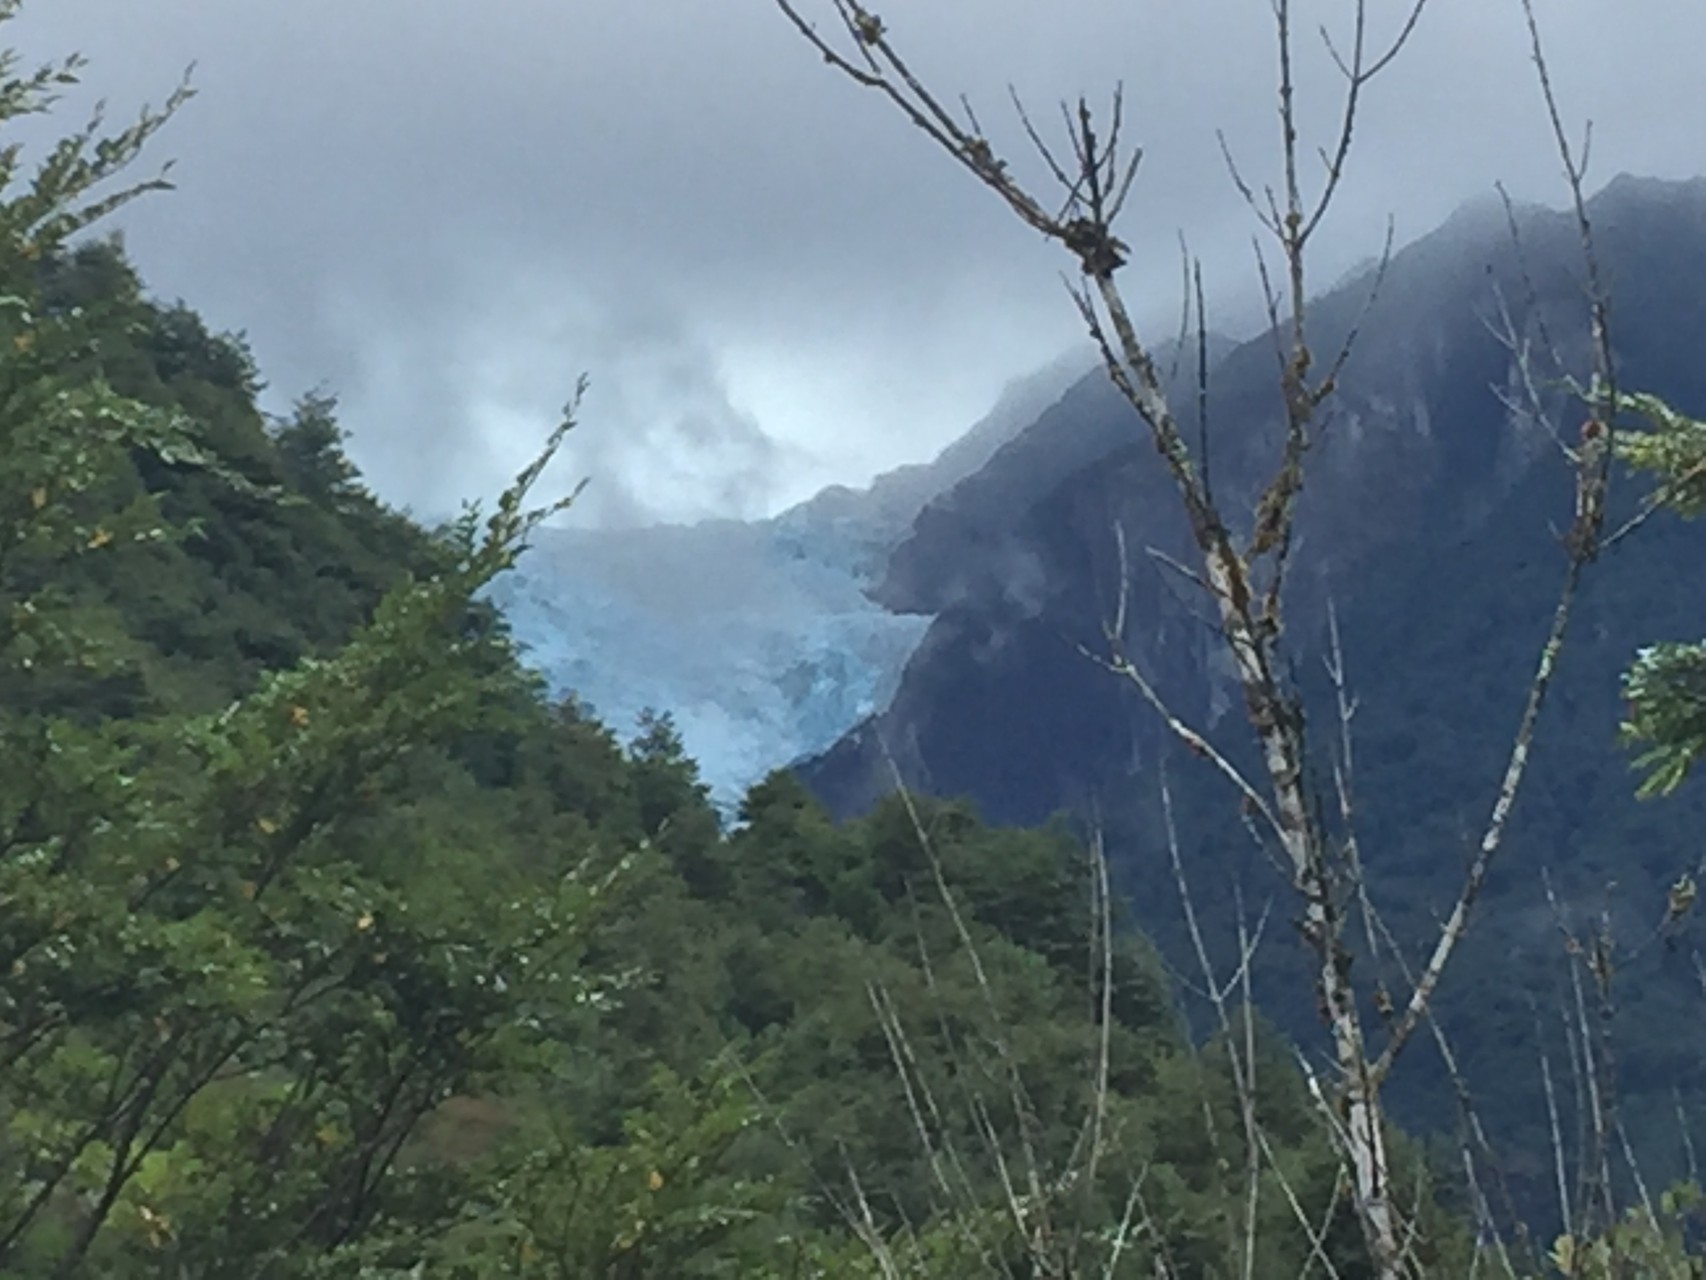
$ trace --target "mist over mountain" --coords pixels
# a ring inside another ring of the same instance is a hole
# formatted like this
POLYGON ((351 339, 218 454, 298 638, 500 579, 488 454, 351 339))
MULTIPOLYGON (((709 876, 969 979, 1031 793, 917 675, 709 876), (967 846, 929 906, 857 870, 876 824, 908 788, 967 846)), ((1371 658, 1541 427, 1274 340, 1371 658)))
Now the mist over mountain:
MULTIPOLYGON (((1169 559, 1190 563, 1195 556, 1176 497, 1143 425, 1099 371, 1092 372, 974 473, 927 506, 894 552, 873 594, 891 609, 935 618, 890 708, 803 772, 835 808, 855 811, 888 785, 875 743, 879 735, 906 758, 908 780, 933 792, 971 794, 1005 820, 1032 821, 1083 798, 1085 786, 1134 775, 1147 757, 1152 717, 1110 692, 1108 680, 1074 646, 1098 647, 1117 598, 1116 524, 1133 550, 1127 593, 1131 643, 1148 670, 1199 719, 1214 725, 1239 696, 1199 602, 1169 559)), ((1554 334, 1569 360, 1586 354, 1575 227, 1561 213, 1521 210, 1522 253, 1514 250, 1499 206, 1469 205, 1435 233, 1395 255, 1381 294, 1361 317, 1373 278, 1365 273, 1318 301, 1311 313, 1315 349, 1331 353, 1359 318, 1363 330, 1310 458, 1291 576, 1291 621, 1305 641, 1320 628, 1329 596, 1347 618, 1425 608, 1444 582, 1471 578, 1488 548, 1518 538, 1531 555, 1544 556, 1572 495, 1560 455, 1545 427, 1509 412, 1493 390, 1518 390, 1512 356, 1488 328, 1503 295, 1527 343, 1554 334)), ((1613 292, 1624 381, 1690 402, 1706 382, 1691 334, 1701 333, 1701 302, 1686 282, 1706 253, 1706 184, 1617 180, 1592 205, 1613 292)), ((1263 335, 1213 364, 1204 431, 1193 396, 1175 402, 1189 435, 1205 438, 1208 476, 1230 518, 1246 517, 1278 458, 1280 410, 1273 340, 1263 335)))

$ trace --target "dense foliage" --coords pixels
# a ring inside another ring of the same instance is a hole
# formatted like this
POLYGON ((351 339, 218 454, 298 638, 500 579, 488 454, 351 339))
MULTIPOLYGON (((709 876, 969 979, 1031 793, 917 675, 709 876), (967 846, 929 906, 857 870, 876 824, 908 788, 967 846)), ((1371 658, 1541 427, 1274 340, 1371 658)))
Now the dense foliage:
MULTIPOLYGON (((1706 640, 1670 640, 1645 648, 1638 656, 1624 680, 1628 714, 1623 733, 1627 741, 1642 748, 1637 764, 1649 772, 1640 793, 1649 796, 1673 794, 1706 753, 1706 640)), ((1633 395, 1625 399, 1645 420, 1647 429, 1620 436, 1621 452, 1634 467, 1658 480, 1642 514, 1666 508, 1690 520, 1706 513, 1706 422, 1691 418, 1652 395, 1633 395)))

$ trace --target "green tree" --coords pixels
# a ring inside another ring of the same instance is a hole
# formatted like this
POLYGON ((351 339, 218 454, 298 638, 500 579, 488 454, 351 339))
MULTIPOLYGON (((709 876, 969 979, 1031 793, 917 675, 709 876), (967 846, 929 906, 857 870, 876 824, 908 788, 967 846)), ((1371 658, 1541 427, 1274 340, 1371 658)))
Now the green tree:
POLYGON ((289 419, 278 424, 274 436, 285 472, 295 489, 323 502, 332 503, 363 491, 357 481, 357 469, 344 452, 343 445, 348 435, 336 419, 337 397, 323 392, 311 392, 297 402, 289 419))
MULTIPOLYGON (((1635 764, 1647 774, 1639 789, 1644 797, 1673 793, 1706 753, 1706 640, 1678 640, 1660 642, 1639 653, 1624 679, 1628 713, 1623 730, 1625 740, 1641 750, 1635 764)), ((1645 419, 1647 429, 1622 432, 1617 438, 1618 453, 1632 466, 1657 481, 1638 520, 1662 509, 1690 519, 1706 514, 1706 422, 1685 416, 1651 395, 1626 395, 1622 402, 1645 419)))
MULTIPOLYGON (((277 506, 285 495, 250 479, 212 448, 196 416, 115 391, 98 356, 110 313, 45 293, 75 234, 162 179, 101 193, 188 96, 187 88, 121 134, 101 135, 99 120, 54 148, 26 188, 0 205, 0 681, 23 695, 0 706, 0 1261, 9 1275, 220 1274, 241 1257, 248 1275, 292 1274, 354 1246, 409 1255, 461 1198, 437 1169, 402 1172, 398 1159, 429 1113, 525 1058, 580 980, 574 949, 599 885, 572 866, 543 877, 484 867, 478 893, 452 867, 462 848, 435 855, 417 821, 410 853, 379 856, 352 839, 364 807, 395 791, 422 750, 472 727, 522 681, 502 633, 467 627, 474 597, 551 511, 523 507, 529 489, 573 422, 573 410, 486 521, 472 508, 441 535, 425 573, 401 581, 342 649, 271 673, 221 712, 112 715, 63 712, 77 684, 108 678, 136 656, 61 585, 126 545, 181 541, 154 492, 136 489, 134 459, 198 471, 244 503, 277 506)), ((241 353, 192 371, 208 335, 178 311, 156 333, 155 368, 252 397, 257 384, 241 353)), ((77 82, 77 59, 19 77, 5 57, 0 123, 49 106, 54 87, 77 82)), ((3 153, 10 186, 16 149, 3 153)))

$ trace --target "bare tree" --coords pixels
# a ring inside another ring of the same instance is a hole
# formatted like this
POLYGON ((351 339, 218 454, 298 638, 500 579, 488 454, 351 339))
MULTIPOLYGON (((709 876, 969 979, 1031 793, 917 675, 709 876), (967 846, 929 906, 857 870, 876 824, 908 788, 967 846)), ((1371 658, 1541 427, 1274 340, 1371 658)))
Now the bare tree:
MULTIPOLYGON (((1282 641, 1287 573, 1306 456, 1326 425, 1322 414, 1357 338, 1360 321, 1325 362, 1312 347, 1307 294, 1310 247, 1343 179, 1363 94, 1402 51, 1421 19, 1428 0, 1411 0, 1382 44, 1371 37, 1366 0, 1351 0, 1349 42, 1320 34, 1343 83, 1336 129, 1319 153, 1325 172, 1307 192, 1295 100, 1293 7, 1290 0, 1270 0, 1278 68, 1281 180, 1278 189, 1252 187, 1221 140, 1231 177, 1281 259, 1278 279, 1258 255, 1269 320, 1280 346, 1284 425, 1277 465, 1249 511, 1227 511, 1208 483, 1205 439, 1190 442, 1118 278, 1130 251, 1114 229, 1137 174, 1141 151, 1126 143, 1122 94, 1116 87, 1103 123, 1085 98, 1063 108, 1065 147, 1049 143, 1016 94, 1017 121, 1054 185, 1046 195, 1022 182, 986 135, 969 103, 950 105, 927 85, 895 44, 882 18, 859 0, 827 0, 835 21, 827 35, 803 14, 799 0, 775 0, 782 13, 830 66, 888 101, 1027 224, 1069 252, 1080 271, 1071 293, 1115 385, 1146 425, 1186 515, 1200 564, 1185 570, 1211 601, 1218 629, 1237 673, 1262 759, 1262 775, 1247 774, 1177 713, 1121 650, 1125 627, 1123 596, 1100 660, 1134 685, 1186 747, 1207 759, 1235 788, 1248 823, 1278 857, 1301 910, 1301 933, 1313 957, 1317 1000, 1330 1029, 1334 1072, 1322 1091, 1325 1111, 1349 1175, 1356 1214, 1376 1273, 1387 1280, 1416 1273, 1402 1211, 1394 1200, 1382 1091, 1400 1054, 1425 1018, 1504 840, 1584 571, 1601 547, 1616 391, 1612 379, 1606 298, 1596 268, 1583 190, 1583 160, 1566 138, 1527 0, 1532 49, 1588 265, 1593 366, 1581 439, 1564 447, 1574 473, 1576 508, 1553 618, 1476 850, 1424 964, 1404 971, 1408 997, 1395 1000, 1381 985, 1373 1001, 1384 1015, 1377 1044, 1369 1033, 1350 972, 1352 921, 1374 913, 1362 881, 1349 787, 1348 714, 1335 768, 1342 803, 1331 817, 1312 801, 1305 776, 1313 745, 1282 641)), ((1345 668, 1335 645, 1333 681, 1343 693, 1345 668)))

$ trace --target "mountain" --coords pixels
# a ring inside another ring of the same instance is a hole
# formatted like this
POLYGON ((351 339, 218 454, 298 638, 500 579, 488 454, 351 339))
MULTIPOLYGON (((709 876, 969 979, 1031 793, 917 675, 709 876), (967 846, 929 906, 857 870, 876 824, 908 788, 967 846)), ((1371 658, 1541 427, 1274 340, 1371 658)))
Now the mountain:
MULTIPOLYGON (((1555 338, 1567 369, 1582 376, 1587 348, 1579 246, 1571 217, 1536 207, 1517 210, 1521 250, 1513 245, 1501 205, 1475 203, 1393 258, 1308 462, 1290 578, 1288 622, 1297 678, 1314 707, 1320 751, 1331 732, 1320 669, 1329 603, 1337 612, 1355 687, 1360 838, 1377 899, 1403 941, 1421 947, 1452 900, 1466 856, 1484 824, 1564 571, 1558 533, 1570 522, 1574 481, 1549 433, 1494 394, 1520 387, 1514 355, 1488 328, 1502 295, 1525 343, 1555 338)), ((1099 652, 1121 588, 1115 526, 1129 545, 1127 650, 1175 709, 1236 759, 1251 761, 1241 697, 1201 595, 1175 566, 1195 559, 1180 505, 1144 426, 1099 374, 1090 375, 917 518, 872 593, 888 607, 932 618, 890 704, 798 772, 836 812, 859 813, 891 787, 891 758, 919 791, 971 798, 990 819, 1027 824, 1064 809, 1101 821, 1139 920, 1167 943, 1179 943, 1178 904, 1158 832, 1156 765, 1169 761, 1200 913, 1229 938, 1239 899, 1259 904, 1282 887, 1251 850, 1218 778, 1178 754, 1148 705, 1079 651, 1099 652)), ((1616 745, 1619 675, 1642 643, 1706 635, 1706 529, 1658 519, 1591 567, 1504 855, 1482 900, 1476 941, 1459 955, 1442 1011, 1483 1101, 1543 1153, 1532 1028, 1552 1011, 1566 962, 1539 877, 1550 871, 1565 912, 1604 911, 1632 947, 1663 914, 1666 888, 1697 860, 1706 811, 1702 782, 1663 804, 1636 803, 1628 758, 1616 745)), ((1684 410, 1706 409, 1706 183, 1618 178, 1590 202, 1624 386, 1659 393, 1684 410)), ((1706 1106, 1706 1038, 1683 948, 1642 958, 1649 977, 1621 988, 1617 1022, 1633 1048, 1622 1083, 1634 1126, 1678 1161, 1670 1088, 1706 1106)), ((1192 440, 1206 434, 1210 479, 1228 516, 1247 511, 1275 465, 1281 420, 1272 337, 1262 336, 1225 355, 1210 377, 1206 433, 1190 397, 1182 415, 1192 440)), ((1330 354, 1361 315, 1373 278, 1364 274, 1319 299, 1311 312, 1315 350, 1330 354)), ((1271 942, 1265 997, 1289 1031, 1313 1038, 1314 1011, 1295 998, 1297 948, 1271 942)), ((1547 390, 1569 430, 1580 420, 1560 391, 1547 390)), ((1635 485, 1614 494, 1619 517, 1636 507, 1635 485)), ((1435 1089, 1431 1104, 1434 1121, 1449 1117, 1450 1098, 1435 1089)), ((1329 792, 1329 757, 1314 761, 1329 792)))
POLYGON ((612 529, 543 529, 516 569, 493 585, 488 598, 503 611, 528 658, 558 697, 571 693, 619 730, 632 727, 643 711, 668 712, 719 806, 731 812, 749 786, 774 769, 828 748, 854 724, 888 705, 902 668, 928 627, 928 618, 888 610, 867 595, 892 550, 928 501, 975 471, 1082 375, 1091 357, 1076 350, 1008 386, 988 414, 929 463, 898 467, 860 490, 834 486, 771 519, 612 529))
MULTIPOLYGON (((872 593, 889 609, 933 618, 890 707, 802 768, 802 776, 838 811, 858 811, 889 785, 879 739, 903 759, 907 780, 931 792, 971 795, 1003 821, 1034 822, 1139 769, 1157 741, 1147 709, 1112 693, 1108 678, 1075 647, 1097 648, 1118 594, 1115 527, 1122 527, 1133 558, 1126 586, 1133 653, 1195 719, 1214 726, 1240 697, 1189 582, 1168 562, 1195 559, 1182 512, 1145 428, 1098 369, 1085 377, 982 467, 926 506, 892 554, 872 593)), ((1512 416, 1491 388, 1515 389, 1513 360, 1487 327, 1499 291, 1516 306, 1524 298, 1523 255, 1533 273, 1536 304, 1520 319, 1530 340, 1544 327, 1577 356, 1586 349, 1574 227, 1562 213, 1522 210, 1522 256, 1512 249, 1501 208, 1478 203, 1394 257, 1309 462, 1291 581, 1290 618, 1301 642, 1319 638, 1329 596, 1345 617, 1426 608, 1445 579, 1465 580, 1487 547, 1515 536, 1535 555, 1545 555, 1572 493, 1555 446, 1541 426, 1512 416), (1424 580, 1392 580, 1400 569, 1424 580)), ((1620 178, 1592 203, 1597 232, 1614 292, 1624 382, 1697 404, 1706 388, 1695 336, 1706 331, 1706 304, 1688 284, 1706 255, 1706 181, 1674 184, 1620 178)), ((1264 334, 1214 364, 1208 398, 1208 474, 1229 517, 1248 512, 1276 462, 1280 413, 1272 339, 1264 334)), ((1366 275, 1319 299, 1311 313, 1316 350, 1330 352, 1358 318, 1372 282, 1366 275)), ((1186 401, 1181 418, 1196 438, 1196 404, 1186 401)), ((1438 622, 1469 625, 1457 612, 1438 622)))

